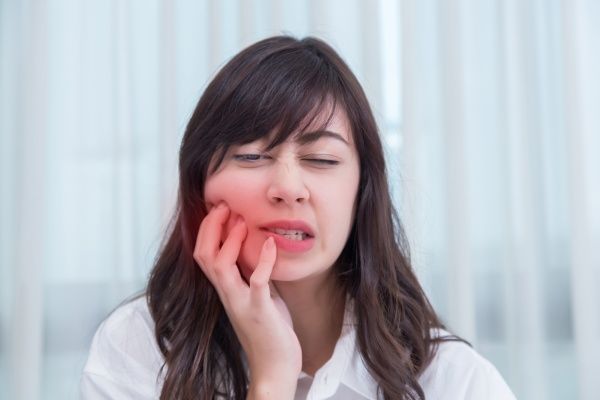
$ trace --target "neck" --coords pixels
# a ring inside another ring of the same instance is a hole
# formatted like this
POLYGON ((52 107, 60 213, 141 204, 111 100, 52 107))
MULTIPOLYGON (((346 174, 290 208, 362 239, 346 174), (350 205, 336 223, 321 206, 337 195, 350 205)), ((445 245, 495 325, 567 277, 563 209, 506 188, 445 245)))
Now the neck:
POLYGON ((334 275, 330 273, 327 277, 311 277, 301 281, 289 282, 275 282, 276 287, 280 295, 286 304, 292 318, 294 330, 302 347, 303 363, 302 370, 312 376, 331 357, 340 334, 343 321, 345 302, 345 292, 338 286, 334 275))

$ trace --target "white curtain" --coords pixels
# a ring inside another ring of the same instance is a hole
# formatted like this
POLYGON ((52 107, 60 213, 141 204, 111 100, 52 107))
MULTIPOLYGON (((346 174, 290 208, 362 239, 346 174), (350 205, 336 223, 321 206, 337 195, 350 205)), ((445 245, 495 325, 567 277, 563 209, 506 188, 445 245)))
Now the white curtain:
POLYGON ((600 391, 600 191, 600 3, 595 1, 521 0, 304 1, 252 0, 157 1, 143 0, 0 0, 0 399, 77 399, 77 384, 93 332, 102 318, 124 298, 142 290, 174 203, 177 180, 177 152, 183 129, 200 94, 213 73, 241 48, 271 34, 316 35, 330 42, 350 64, 368 93, 384 137, 394 197, 411 240, 414 265, 432 301, 451 330, 463 336, 496 365, 520 399, 595 399, 600 391))
POLYGON ((403 215, 414 240, 418 268, 426 278, 435 304, 453 329, 468 338, 500 368, 520 399, 595 399, 600 391, 600 313, 597 287, 600 282, 600 78, 600 3, 593 1, 478 1, 402 2, 402 31, 403 85, 401 173, 406 178, 406 204, 403 215))

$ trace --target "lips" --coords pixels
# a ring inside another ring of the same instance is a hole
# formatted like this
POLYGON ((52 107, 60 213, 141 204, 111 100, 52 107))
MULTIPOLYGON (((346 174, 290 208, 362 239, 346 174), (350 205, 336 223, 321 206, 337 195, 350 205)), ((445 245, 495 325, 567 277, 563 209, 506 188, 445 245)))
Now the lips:
POLYGON ((268 231, 279 235, 282 235, 289 239, 296 240, 303 240, 310 236, 308 234, 300 230, 286 230, 278 228, 272 229, 274 228, 269 228, 268 231))
POLYGON ((292 253, 299 253, 308 251, 314 246, 314 231, 308 224, 303 221, 297 220, 280 220, 271 222, 260 227, 260 229, 273 238, 278 249, 292 253))
POLYGON ((262 230, 266 230, 271 232, 279 234, 298 235, 302 234, 303 236, 311 238, 314 237, 314 232, 310 225, 303 221, 299 220, 280 220, 276 221, 272 221, 260 227, 262 230))

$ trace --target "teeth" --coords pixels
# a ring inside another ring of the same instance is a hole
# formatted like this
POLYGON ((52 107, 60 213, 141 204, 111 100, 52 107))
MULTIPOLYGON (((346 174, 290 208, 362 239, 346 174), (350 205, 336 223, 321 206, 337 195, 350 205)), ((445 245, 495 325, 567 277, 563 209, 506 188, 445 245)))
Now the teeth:
POLYGON ((298 230, 287 230, 276 228, 272 229, 269 229, 269 231, 273 232, 279 235, 285 236, 287 239, 294 240, 304 240, 308 235, 302 231, 298 230))
POLYGON ((287 238, 287 239, 299 241, 304 240, 304 234, 296 234, 292 235, 284 234, 286 235, 281 235, 283 236, 287 238))
POLYGON ((304 232, 299 230, 287 230, 277 228, 273 229, 270 230, 278 234, 285 235, 295 235, 304 234, 304 232))

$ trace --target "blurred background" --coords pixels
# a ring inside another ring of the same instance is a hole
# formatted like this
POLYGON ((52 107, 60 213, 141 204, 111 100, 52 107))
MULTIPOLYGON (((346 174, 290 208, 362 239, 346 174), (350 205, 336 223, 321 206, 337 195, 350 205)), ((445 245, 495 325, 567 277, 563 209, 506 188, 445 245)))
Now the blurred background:
POLYGON ((600 1, 519 0, 328 0, 205 0, 201 1, 113 0, 0 0, 0 399, 74 399, 92 336, 100 321, 125 298, 143 289, 174 204, 177 187, 177 151, 184 127, 207 82, 226 61, 246 45, 272 34, 315 35, 329 42, 344 57, 363 84, 375 112, 386 147, 390 183, 411 242, 414 265, 434 305, 448 325, 497 366, 519 399, 597 399, 600 386, 600 1))

